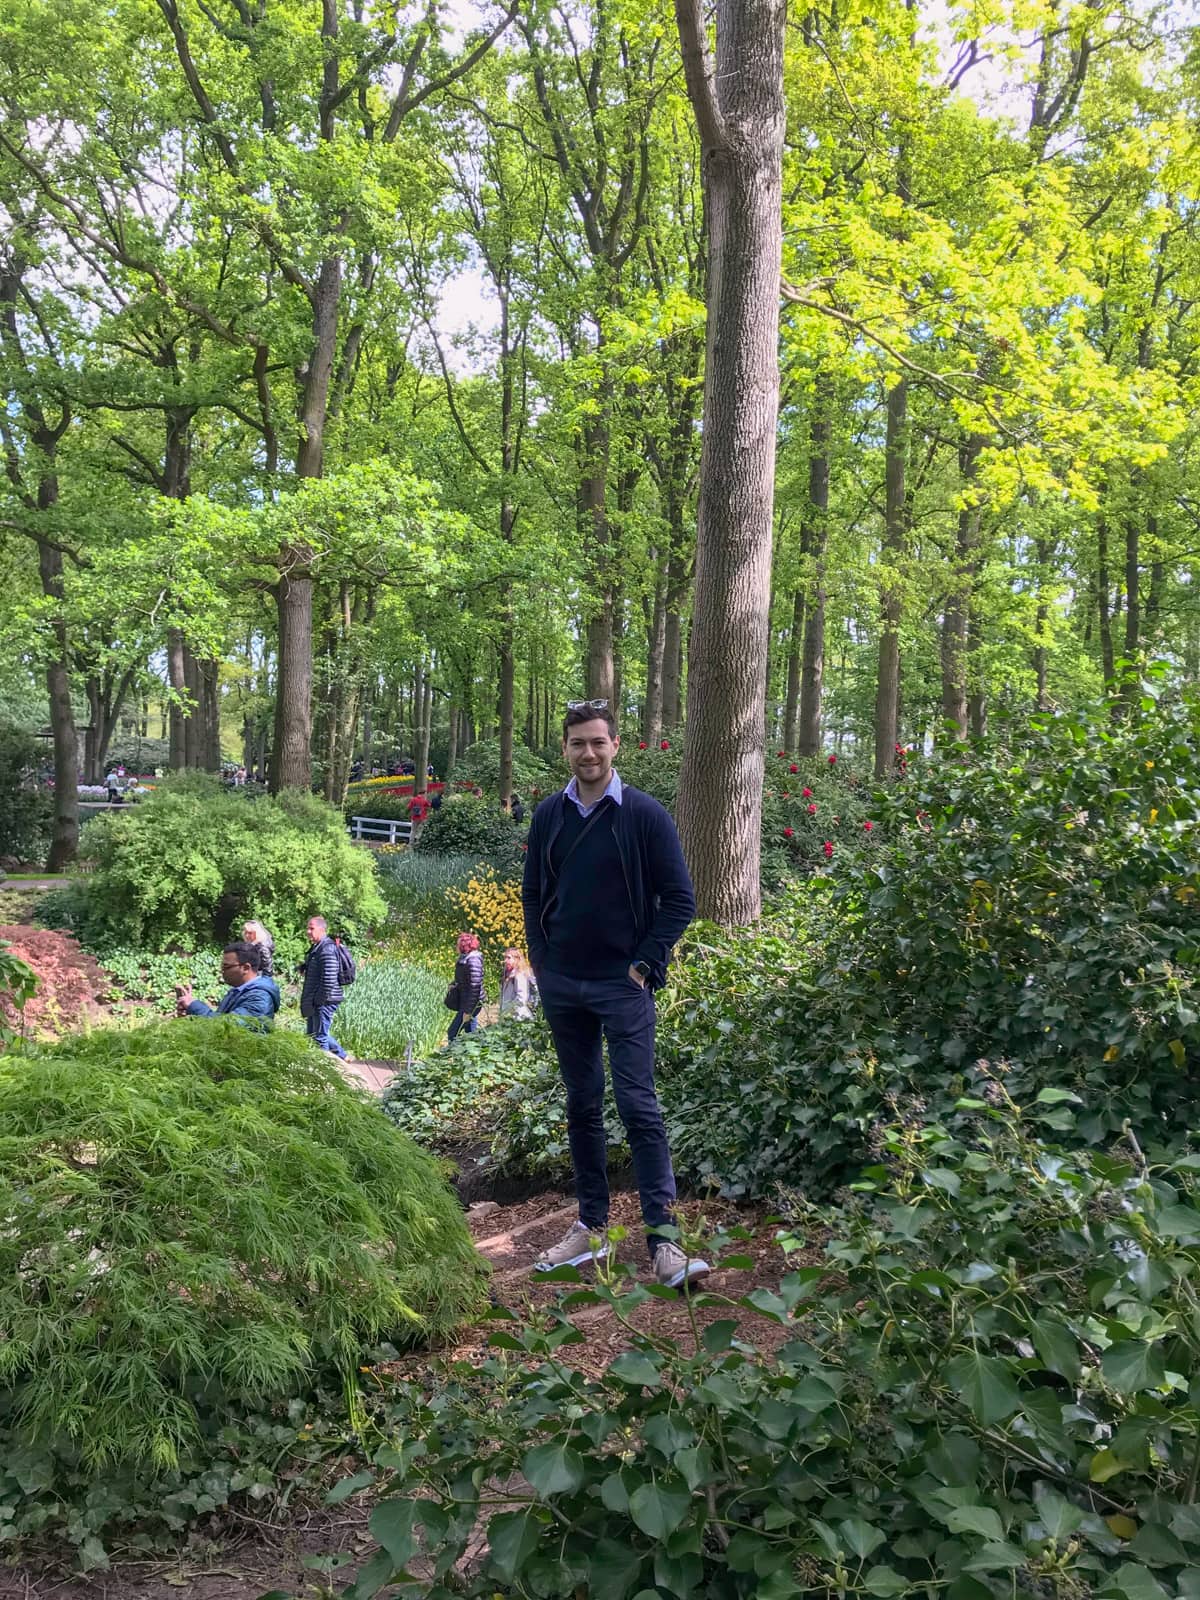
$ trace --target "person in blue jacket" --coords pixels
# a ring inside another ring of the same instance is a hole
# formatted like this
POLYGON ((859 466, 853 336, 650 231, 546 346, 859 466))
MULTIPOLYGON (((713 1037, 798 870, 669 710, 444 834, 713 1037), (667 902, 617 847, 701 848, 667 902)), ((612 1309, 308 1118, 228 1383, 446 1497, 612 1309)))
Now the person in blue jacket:
POLYGON ((271 1028, 281 1003, 281 995, 276 982, 260 973, 258 949, 253 943, 238 940, 226 946, 221 956, 221 975, 228 988, 215 1009, 195 997, 189 984, 177 986, 177 1015, 182 1016, 229 1016, 242 1025, 262 1032, 271 1028))

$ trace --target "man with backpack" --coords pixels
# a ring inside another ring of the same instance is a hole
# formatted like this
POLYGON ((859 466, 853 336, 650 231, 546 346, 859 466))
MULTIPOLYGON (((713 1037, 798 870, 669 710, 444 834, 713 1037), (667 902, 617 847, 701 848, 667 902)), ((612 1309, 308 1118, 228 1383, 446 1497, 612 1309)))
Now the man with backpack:
POLYGON ((344 988, 355 980, 354 960, 345 946, 328 935, 326 919, 316 915, 307 922, 307 934, 311 948, 301 968, 303 975, 300 1008, 309 1035, 319 1047, 342 1059, 347 1059, 347 1053, 330 1032, 337 1008, 344 998, 344 988))

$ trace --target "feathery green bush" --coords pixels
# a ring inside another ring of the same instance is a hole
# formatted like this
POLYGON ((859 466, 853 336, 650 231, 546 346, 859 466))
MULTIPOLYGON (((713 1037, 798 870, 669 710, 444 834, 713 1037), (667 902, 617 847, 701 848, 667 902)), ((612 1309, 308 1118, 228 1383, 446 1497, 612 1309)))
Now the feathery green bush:
POLYGON ((480 1308, 484 1279, 466 1227, 437 1163, 402 1136, 308 1044, 285 1034, 253 1035, 225 1021, 165 1023, 129 1032, 100 1032, 0 1062, 0 1429, 14 1445, 57 1446, 97 1474, 120 1462, 168 1469, 199 1436, 201 1411, 287 1400, 334 1376, 351 1376, 364 1346, 436 1340, 480 1308))

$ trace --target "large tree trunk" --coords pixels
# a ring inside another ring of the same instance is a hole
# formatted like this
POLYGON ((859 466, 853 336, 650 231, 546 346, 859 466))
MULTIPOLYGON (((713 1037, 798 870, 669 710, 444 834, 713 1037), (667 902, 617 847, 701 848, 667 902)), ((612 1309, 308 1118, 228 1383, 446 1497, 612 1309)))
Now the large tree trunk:
POLYGON ((169 711, 169 766, 172 771, 183 770, 187 764, 185 729, 187 694, 187 676, 184 638, 180 628, 169 628, 167 643, 167 659, 168 679, 173 695, 169 711))
POLYGON ((607 423, 596 422, 586 431, 585 441, 590 467, 579 486, 579 525, 589 556, 589 578, 593 589, 592 610, 586 622, 586 696, 615 700, 614 675, 614 599, 610 569, 609 529, 606 499, 606 483, 608 440, 607 423))
MULTIPOLYGON (((45 867, 52 872, 62 872, 76 857, 79 843, 78 766, 78 745, 67 665, 67 639, 65 623, 61 614, 52 620, 56 656, 46 666, 46 679, 53 744, 55 781, 53 828, 45 867)), ((43 593, 50 599, 60 601, 64 598, 62 553, 43 541, 38 541, 39 570, 43 593)))
POLYGON ((781 174, 784 131, 783 54, 785 7, 782 0, 718 0, 715 71, 699 0, 676 0, 688 89, 701 133, 711 254, 694 606, 687 692, 688 734, 679 785, 678 820, 701 915, 731 926, 755 921, 761 910, 760 847, 775 451, 779 385, 778 340, 781 248, 781 174))
POLYGON ((219 663, 216 659, 208 658, 197 663, 202 689, 203 720, 199 743, 200 763, 208 772, 219 773, 222 765, 221 738, 221 706, 219 686, 219 663))
POLYGON ((433 692, 432 673, 422 666, 418 675, 417 709, 419 721, 416 733, 414 757, 415 772, 414 794, 425 794, 428 790, 428 769, 433 702, 433 692))
POLYGON ((657 744, 662 735, 664 698, 664 663, 666 644, 667 582, 668 553, 664 550, 659 564, 647 637, 646 694, 642 722, 643 740, 652 745, 657 744))
POLYGON ((290 787, 308 789, 311 779, 311 713, 313 666, 312 643, 312 579, 307 576, 295 579, 282 575, 276 590, 279 631, 279 643, 276 682, 276 711, 269 786, 273 794, 290 787))
POLYGON ((880 635, 874 729, 874 772, 877 779, 887 776, 894 768, 899 721, 900 665, 899 630, 902 612, 902 589, 894 568, 906 552, 908 519, 906 489, 908 434, 907 380, 901 379, 888 392, 886 403, 885 484, 885 524, 882 554, 883 575, 881 588, 880 635))
POLYGON ((811 431, 808 520, 810 532, 807 543, 813 559, 813 576, 806 612, 800 691, 798 735, 795 746, 800 755, 811 757, 819 754, 821 746, 821 722, 825 644, 825 623, 826 601, 825 572, 830 472, 830 384, 823 378, 817 382, 811 431))

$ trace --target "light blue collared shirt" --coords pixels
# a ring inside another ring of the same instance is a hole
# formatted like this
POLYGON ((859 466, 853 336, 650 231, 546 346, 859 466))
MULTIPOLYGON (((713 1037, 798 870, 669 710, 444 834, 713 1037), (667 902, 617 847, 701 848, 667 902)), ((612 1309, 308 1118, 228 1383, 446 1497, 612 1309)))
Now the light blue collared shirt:
POLYGON ((604 799, 611 797, 618 806, 622 803, 623 787, 618 773, 614 768, 611 772, 608 784, 603 794, 589 805, 579 799, 577 779, 573 776, 566 788, 565 794, 576 806, 581 816, 586 819, 604 799))

